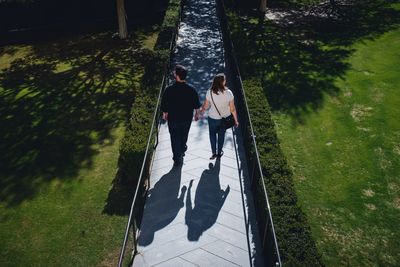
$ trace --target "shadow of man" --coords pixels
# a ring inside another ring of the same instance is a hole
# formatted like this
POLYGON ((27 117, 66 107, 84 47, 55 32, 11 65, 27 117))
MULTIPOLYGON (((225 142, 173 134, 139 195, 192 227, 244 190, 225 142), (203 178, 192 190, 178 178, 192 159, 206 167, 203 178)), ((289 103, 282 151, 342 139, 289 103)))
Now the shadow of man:
POLYGON ((138 243, 141 246, 147 246, 153 242, 155 232, 163 228, 173 221, 179 211, 184 205, 184 196, 187 189, 185 185, 180 189, 181 176, 182 166, 178 166, 172 168, 168 173, 163 175, 153 188, 149 190, 145 206, 144 213, 140 228, 138 243), (180 190, 180 197, 179 195, 180 190))
POLYGON ((185 222, 188 227, 188 240, 193 241, 198 241, 203 232, 210 228, 216 221, 219 213, 230 191, 229 184, 224 191, 220 187, 219 177, 220 167, 220 159, 216 159, 215 167, 211 162, 209 165, 209 170, 204 170, 197 187, 194 202, 194 208, 192 207, 191 196, 191 191, 193 180, 190 181, 189 187, 186 199, 186 207, 185 222))

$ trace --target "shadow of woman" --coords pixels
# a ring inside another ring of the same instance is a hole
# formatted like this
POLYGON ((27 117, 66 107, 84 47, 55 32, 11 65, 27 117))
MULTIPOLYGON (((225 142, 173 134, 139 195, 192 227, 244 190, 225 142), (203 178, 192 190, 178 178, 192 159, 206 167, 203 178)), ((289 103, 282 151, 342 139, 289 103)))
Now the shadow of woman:
POLYGON ((185 185, 180 189, 182 165, 177 167, 173 167, 168 173, 163 175, 153 188, 149 190, 145 206, 143 219, 142 219, 138 241, 139 246, 147 246, 153 242, 155 232, 165 227, 174 220, 180 210, 184 205, 184 196, 187 189, 185 185))
POLYGON ((186 207, 185 222, 188 227, 188 240, 193 241, 198 241, 203 232, 210 228, 216 221, 219 213, 230 191, 229 184, 224 191, 220 187, 219 177, 220 167, 220 161, 218 158, 214 166, 211 162, 209 165, 209 169, 203 171, 197 187, 194 202, 194 208, 192 207, 191 196, 191 191, 193 180, 190 181, 189 187, 186 199, 186 207))

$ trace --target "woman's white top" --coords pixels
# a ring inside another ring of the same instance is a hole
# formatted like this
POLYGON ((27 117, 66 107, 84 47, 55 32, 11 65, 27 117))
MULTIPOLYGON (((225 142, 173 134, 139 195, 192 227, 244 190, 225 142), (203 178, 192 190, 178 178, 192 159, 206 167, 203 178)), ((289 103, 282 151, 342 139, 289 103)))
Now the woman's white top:
POLYGON ((226 117, 230 115, 231 114, 230 109, 229 102, 233 100, 234 98, 232 91, 228 89, 226 89, 223 93, 219 92, 219 94, 212 93, 213 100, 212 98, 211 100, 211 90, 208 90, 206 94, 206 98, 209 102, 211 107, 209 111, 209 117, 213 119, 221 119, 221 117, 215 107, 215 105, 216 105, 218 109, 222 116, 222 117, 226 117))

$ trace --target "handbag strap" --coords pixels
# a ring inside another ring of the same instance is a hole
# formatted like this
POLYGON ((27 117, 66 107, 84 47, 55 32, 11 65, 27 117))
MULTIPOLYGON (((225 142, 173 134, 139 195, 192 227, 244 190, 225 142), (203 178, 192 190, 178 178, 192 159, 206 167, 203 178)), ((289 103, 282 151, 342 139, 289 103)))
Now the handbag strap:
POLYGON ((212 101, 218 113, 221 117, 222 119, 222 116, 217 107, 215 103, 212 95, 213 93, 211 89, 210 88, 210 93, 212 101))

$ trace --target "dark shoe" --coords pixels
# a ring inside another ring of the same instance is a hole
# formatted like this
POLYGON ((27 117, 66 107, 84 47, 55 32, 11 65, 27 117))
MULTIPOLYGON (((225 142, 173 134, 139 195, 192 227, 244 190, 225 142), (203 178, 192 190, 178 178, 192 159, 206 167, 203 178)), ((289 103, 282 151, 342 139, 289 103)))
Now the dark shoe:
POLYGON ((183 151, 181 155, 183 158, 185 155, 186 150, 187 152, 187 145, 185 145, 183 151))
POLYGON ((217 154, 213 154, 210 158, 210 160, 216 159, 218 156, 217 154))
POLYGON ((220 158, 223 156, 224 152, 222 151, 217 155, 219 159, 220 158))

